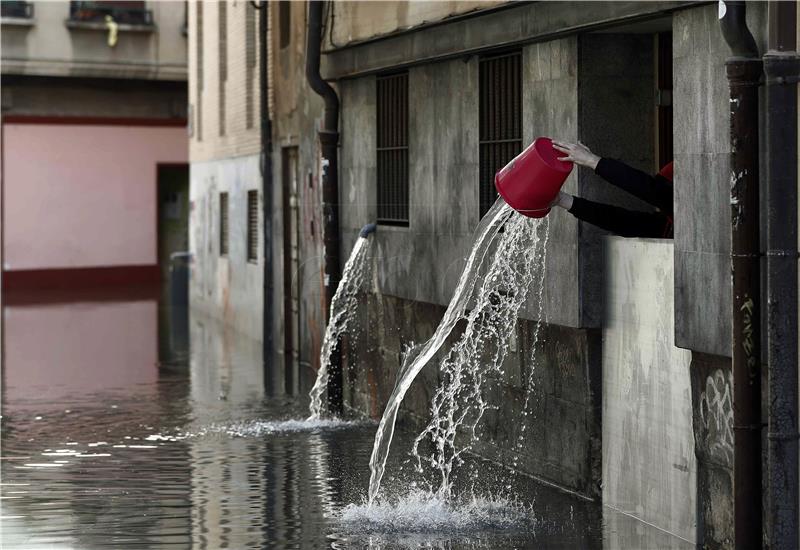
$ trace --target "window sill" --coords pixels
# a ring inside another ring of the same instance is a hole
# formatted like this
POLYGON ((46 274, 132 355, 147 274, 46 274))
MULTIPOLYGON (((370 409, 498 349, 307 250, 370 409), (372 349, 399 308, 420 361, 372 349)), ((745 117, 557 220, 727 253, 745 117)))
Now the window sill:
POLYGON ((30 18, 6 17, 0 18, 0 23, 3 26, 30 27, 34 26, 34 20, 30 18))
MULTIPOLYGON (((84 30, 105 31, 109 30, 108 24, 104 22, 94 21, 76 21, 67 19, 65 22, 65 26, 72 30, 84 30)), ((154 32, 157 28, 155 24, 123 24, 119 23, 117 27, 118 31, 123 32, 127 32, 150 33, 154 32)))

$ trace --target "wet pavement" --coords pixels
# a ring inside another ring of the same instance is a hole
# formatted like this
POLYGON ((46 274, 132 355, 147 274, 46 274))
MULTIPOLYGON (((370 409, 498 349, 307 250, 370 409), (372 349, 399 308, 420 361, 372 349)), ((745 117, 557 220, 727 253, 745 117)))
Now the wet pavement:
POLYGON ((692 548, 688 544, 610 510, 508 473, 487 463, 471 462, 470 471, 479 472, 478 499, 451 505, 431 500, 410 484, 407 435, 398 435, 388 468, 387 492, 395 501, 371 508, 362 505, 369 479, 368 463, 376 425, 358 418, 344 423, 303 424, 308 405, 306 396, 282 395, 269 369, 264 369, 260 343, 238 335, 203 316, 162 308, 153 292, 130 289, 112 292, 39 293, 5 297, 2 387, 1 495, 0 541, 3 548, 338 548, 692 548), (517 501, 490 499, 507 485, 517 501))

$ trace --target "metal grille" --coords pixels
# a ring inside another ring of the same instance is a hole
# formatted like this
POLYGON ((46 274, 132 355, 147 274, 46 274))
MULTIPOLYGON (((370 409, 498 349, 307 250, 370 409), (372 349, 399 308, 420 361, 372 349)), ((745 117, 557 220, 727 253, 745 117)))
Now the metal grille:
POLYGON ((484 57, 480 60, 479 91, 479 139, 480 187, 479 191, 480 217, 484 215, 495 201, 497 196, 494 184, 494 175, 520 152, 522 147, 521 52, 514 52, 484 57))
POLYGON ((226 122, 226 96, 225 96, 227 76, 227 5, 227 1, 222 1, 217 4, 219 9, 218 16, 218 42, 219 80, 218 109, 219 135, 224 137, 226 122))
POLYGON ((379 223, 395 225, 408 225, 409 217, 408 152, 408 73, 402 73, 377 77, 377 184, 377 218, 379 223))
POLYGON ((291 38, 291 0, 279 0, 279 42, 280 48, 285 48, 290 44, 291 38))
POLYGON ((254 125, 254 96, 253 89, 254 83, 253 79, 256 65, 256 24, 255 9, 252 3, 248 2, 245 8, 246 12, 245 23, 245 46, 246 68, 245 78, 246 110, 246 128, 251 129, 254 125))
POLYGON ((258 258, 258 190, 252 190, 247 192, 247 260, 253 262, 257 262, 258 258))
POLYGON ((227 256, 229 249, 229 217, 228 196, 228 192, 220 193, 220 256, 227 256))

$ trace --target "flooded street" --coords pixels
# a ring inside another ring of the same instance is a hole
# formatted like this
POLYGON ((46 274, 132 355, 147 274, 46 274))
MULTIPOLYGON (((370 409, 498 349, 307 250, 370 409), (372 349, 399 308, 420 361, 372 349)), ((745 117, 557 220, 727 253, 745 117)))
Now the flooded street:
POLYGON ((308 416, 307 381, 300 396, 285 396, 264 369, 260 343, 227 331, 215 321, 164 309, 150 291, 6 296, 2 385, 2 548, 373 548, 689 548, 684 543, 609 510, 484 463, 473 463, 469 471, 478 472, 477 499, 453 505, 430 500, 410 483, 409 434, 399 434, 387 468, 386 491, 391 501, 369 509, 363 504, 369 480, 369 460, 376 424, 360 419, 309 424, 300 421, 308 416), (491 500, 502 493, 517 499, 491 500))

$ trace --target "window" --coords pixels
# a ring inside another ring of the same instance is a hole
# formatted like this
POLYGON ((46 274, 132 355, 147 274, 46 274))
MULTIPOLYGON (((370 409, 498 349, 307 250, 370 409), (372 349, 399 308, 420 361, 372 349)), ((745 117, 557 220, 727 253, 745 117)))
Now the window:
POLYGON ((246 128, 251 130, 254 126, 254 77, 256 65, 256 25, 255 8, 251 2, 247 2, 245 9, 245 87, 246 128))
POLYGON ((222 1, 217 4, 219 9, 218 16, 218 56, 219 82, 218 105, 218 124, 219 136, 225 136, 226 118, 226 103, 227 63, 227 1, 222 1))
POLYGON ((656 126, 657 133, 656 138, 656 171, 673 160, 673 127, 672 118, 673 114, 672 99, 672 32, 663 32, 656 35, 656 76, 657 102, 656 111, 657 115, 656 126))
POLYGON ((257 262, 258 258, 258 190, 251 190, 247 192, 247 259, 251 262, 257 262))
POLYGON ((196 135, 198 141, 202 141, 202 118, 203 108, 202 97, 204 85, 204 66, 203 33, 203 1, 196 1, 196 15, 197 19, 196 24, 197 28, 196 39, 196 58, 197 86, 196 115, 196 135))
POLYGON ((229 219, 228 196, 228 192, 220 193, 220 256, 227 256, 229 249, 229 219))
POLYGON ((70 1, 70 22, 96 22, 105 23, 105 16, 111 16, 115 22, 122 24, 149 26, 153 25, 152 11, 145 9, 145 1, 131 1, 120 0, 116 1, 70 1))
POLYGON ((27 19, 32 19, 33 15, 33 4, 27 1, 9 0, 0 1, 0 15, 4 18, 27 19))
POLYGON ((479 153, 480 175, 479 201, 481 217, 487 212, 498 196, 494 184, 494 175, 520 152, 522 147, 521 52, 516 51, 498 55, 484 56, 479 63, 479 153))
POLYGON ((279 39, 280 49, 289 46, 291 39, 291 0, 279 0, 279 39))
POLYGON ((377 210, 378 223, 408 226, 409 218, 408 155, 408 72, 377 77, 377 210))

